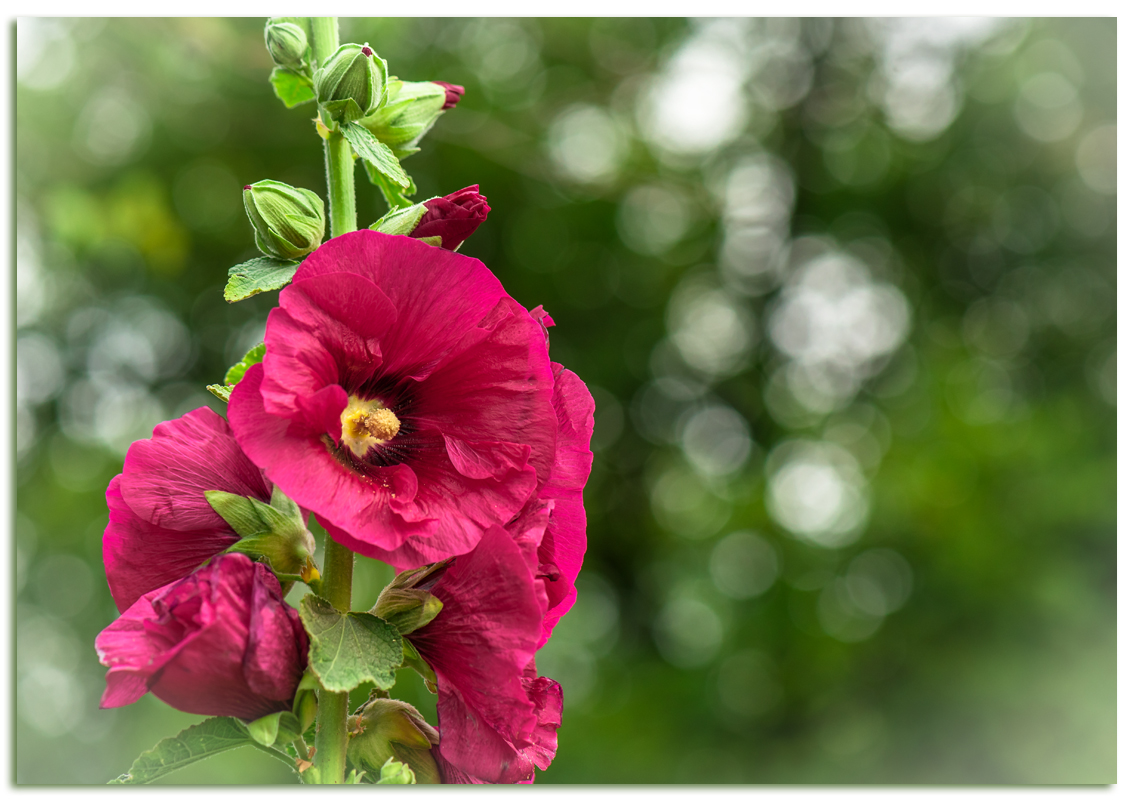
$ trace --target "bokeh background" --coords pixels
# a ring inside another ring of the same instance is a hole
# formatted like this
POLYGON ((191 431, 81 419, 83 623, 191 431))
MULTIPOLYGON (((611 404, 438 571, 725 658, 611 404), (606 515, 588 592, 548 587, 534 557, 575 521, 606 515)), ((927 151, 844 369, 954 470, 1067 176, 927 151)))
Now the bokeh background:
MULTIPOLYGON (((566 693, 558 758, 539 783, 1111 783, 1116 773, 1116 20, 349 19, 341 22, 342 41, 369 41, 401 78, 462 83, 468 92, 406 163, 425 199, 478 182, 494 211, 462 252, 482 259, 525 306, 544 304, 556 320, 551 354, 586 380, 597 401, 594 472, 587 490, 589 548, 577 603, 537 660, 566 693)), ((106 487, 132 441, 200 404, 224 408, 203 389, 259 339, 275 293, 230 306, 220 296, 228 267, 255 255, 240 186, 267 177, 326 193, 311 105, 288 112, 271 93, 260 19, 22 19, 16 24, 16 509, 11 567, 16 604, 16 782, 105 784, 154 742, 197 720, 147 697, 127 709, 98 711, 103 678, 92 640, 115 616, 100 561, 106 487)), ((286 769, 247 749, 174 774, 168 782, 266 783, 286 779, 286 769)), ((367 608, 390 572, 362 559, 354 597, 367 608)), ((359 225, 368 226, 385 208, 359 170, 359 225)), ((395 690, 436 716, 421 683, 411 675, 395 690)))

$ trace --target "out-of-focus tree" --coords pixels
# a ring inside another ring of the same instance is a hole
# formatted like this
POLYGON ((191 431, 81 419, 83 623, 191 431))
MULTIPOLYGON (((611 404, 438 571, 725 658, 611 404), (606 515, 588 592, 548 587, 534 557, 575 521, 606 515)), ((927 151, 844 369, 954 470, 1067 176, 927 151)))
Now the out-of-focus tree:
MULTIPOLYGON (((482 259, 520 301, 553 314, 552 357, 575 368, 597 399, 594 476, 588 487, 589 549, 577 604, 538 659, 541 672, 563 683, 566 707, 557 761, 537 782, 1114 782, 1116 777, 1116 20, 344 19, 343 41, 369 41, 400 78, 464 84, 460 113, 444 115, 412 158, 421 199, 478 183, 494 211, 461 252, 482 259)), ((98 711, 103 676, 91 642, 116 615, 100 565, 105 489, 129 444, 160 422, 202 405, 222 406, 203 389, 260 339, 274 292, 230 307, 220 297, 227 267, 256 255, 240 187, 267 178, 326 193, 310 114, 283 109, 266 83, 271 64, 257 19, 21 19, 17 26, 16 143, 16 782, 104 783, 165 734, 195 719, 146 699, 126 709, 98 711)), ((285 778, 282 766, 239 753, 182 771, 172 781, 261 783, 285 778)), ((364 563, 355 595, 367 607, 387 574, 364 563)), ((386 207, 363 189, 359 224, 370 224, 386 207)))

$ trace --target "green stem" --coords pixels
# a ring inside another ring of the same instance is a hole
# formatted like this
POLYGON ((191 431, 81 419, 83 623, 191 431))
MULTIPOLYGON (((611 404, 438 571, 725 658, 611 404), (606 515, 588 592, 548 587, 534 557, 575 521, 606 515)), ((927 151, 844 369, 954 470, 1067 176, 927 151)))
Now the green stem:
POLYGON ((354 183, 354 164, 351 147, 340 131, 333 131, 324 143, 325 153, 325 163, 328 179, 328 195, 330 203, 331 236, 335 237, 357 230, 354 183))
MULTIPOLYGON (((318 708, 313 771, 321 784, 343 784, 346 762, 348 694, 331 692, 321 688, 318 692, 318 708)), ((356 229, 353 161, 350 146, 339 132, 335 130, 324 144, 332 238, 356 229)), ((354 554, 327 536, 325 543, 324 571, 321 578, 324 597, 342 612, 350 611, 354 554)), ((339 47, 337 18, 311 18, 313 55, 318 65, 339 47)))
MULTIPOLYGON (((320 688, 318 692, 318 706, 316 723, 314 767, 319 782, 325 784, 343 784, 346 765, 348 697, 347 692, 333 692, 320 688)), ((325 540, 323 587, 326 599, 342 612, 350 611, 354 553, 336 542, 329 535, 325 540)))

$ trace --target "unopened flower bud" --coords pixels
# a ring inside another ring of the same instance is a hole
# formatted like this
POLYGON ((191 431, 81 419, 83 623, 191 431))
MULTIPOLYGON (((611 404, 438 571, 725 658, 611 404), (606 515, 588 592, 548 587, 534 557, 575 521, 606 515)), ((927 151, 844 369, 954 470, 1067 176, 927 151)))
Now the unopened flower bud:
POLYGON ((320 246, 325 228, 324 203, 313 191, 296 188, 278 181, 263 180, 244 187, 244 206, 255 231, 256 246, 269 257, 291 260, 302 258, 320 246))
POLYGON ((384 765, 391 759, 403 763, 411 769, 418 784, 437 784, 441 782, 439 771, 431 753, 432 747, 440 742, 438 733, 413 706, 399 700, 373 697, 348 718, 347 729, 349 736, 347 753, 352 764, 376 777, 380 776, 384 765))
POLYGON ((479 193, 479 185, 473 185, 446 196, 433 198, 423 202, 426 211, 410 234, 414 238, 423 239, 431 237, 440 237, 440 247, 454 251, 484 222, 491 209, 486 198, 479 193))
POLYGON ((465 91, 463 86, 451 84, 446 82, 436 81, 434 83, 442 87, 445 91, 445 103, 442 110, 451 109, 457 105, 465 91))
POLYGON ((308 42, 306 34, 300 26, 289 22, 275 22, 270 20, 265 28, 265 42, 268 50, 275 64, 282 67, 296 67, 303 63, 308 52, 308 42))
POLYGON ((442 602, 426 591, 410 588, 403 589, 387 586, 380 595, 376 603, 370 612, 383 619, 396 628, 403 635, 423 627, 435 618, 442 608, 442 602))
POLYGON ((378 110, 386 100, 387 65, 383 58, 379 58, 368 45, 344 44, 325 60, 313 77, 316 98, 328 119, 341 124, 359 119, 378 110))
POLYGON ((462 87, 436 82, 391 81, 388 87, 388 96, 386 104, 359 122, 366 127, 401 160, 418 151, 417 144, 432 127, 443 111, 454 106, 464 91, 462 87))

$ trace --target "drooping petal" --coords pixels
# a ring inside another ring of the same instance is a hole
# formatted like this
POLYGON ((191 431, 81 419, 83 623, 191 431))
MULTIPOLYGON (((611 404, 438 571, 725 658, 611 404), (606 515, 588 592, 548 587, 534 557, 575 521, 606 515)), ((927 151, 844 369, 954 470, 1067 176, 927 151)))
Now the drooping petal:
POLYGON ((535 706, 522 683, 523 671, 531 660, 541 633, 544 605, 536 592, 531 562, 510 535, 498 526, 487 531, 475 550, 457 560, 430 591, 443 603, 442 611, 431 623, 408 636, 438 676, 440 751, 452 765, 487 782, 515 783, 530 775, 529 767, 519 750, 526 746, 539 723, 535 706))

